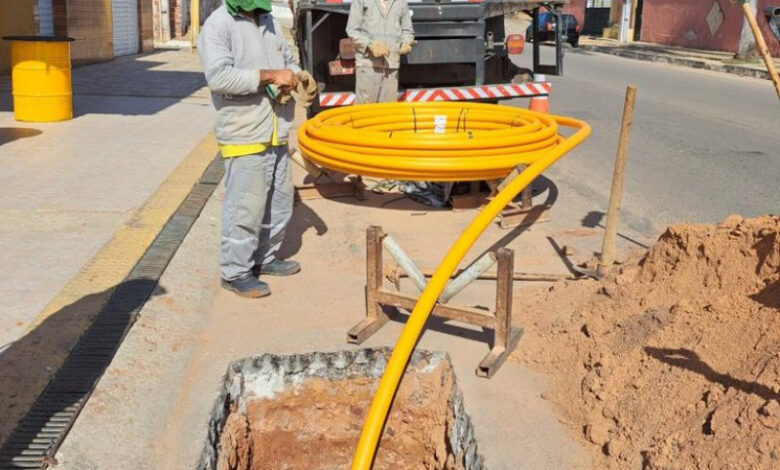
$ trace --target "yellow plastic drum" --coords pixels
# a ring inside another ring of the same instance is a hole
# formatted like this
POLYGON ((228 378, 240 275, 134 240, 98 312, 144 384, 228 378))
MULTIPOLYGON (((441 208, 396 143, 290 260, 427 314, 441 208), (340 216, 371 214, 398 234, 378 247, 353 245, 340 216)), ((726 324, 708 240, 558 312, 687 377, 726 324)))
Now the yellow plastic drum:
POLYGON ((32 122, 48 122, 68 120, 73 118, 70 48, 71 38, 60 36, 7 36, 2 39, 11 41, 12 90, 14 107, 14 116, 17 121, 32 122))

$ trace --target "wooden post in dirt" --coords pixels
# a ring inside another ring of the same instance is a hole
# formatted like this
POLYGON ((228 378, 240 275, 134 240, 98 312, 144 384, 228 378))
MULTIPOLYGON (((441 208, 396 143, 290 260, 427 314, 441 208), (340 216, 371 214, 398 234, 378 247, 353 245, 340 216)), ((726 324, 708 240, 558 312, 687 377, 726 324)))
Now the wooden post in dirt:
POLYGON ((615 261, 617 230, 618 219, 623 183, 623 178, 626 162, 627 148, 633 116, 633 112, 637 88, 630 84, 627 88, 618 146, 606 219, 604 236, 600 261, 598 269, 599 274, 603 275, 609 267, 613 265, 615 261))
POLYGON ((776 69, 771 55, 755 17, 756 13, 752 9, 750 5, 747 1, 743 0, 742 6, 743 12, 756 40, 757 49, 763 58, 779 99, 780 99, 780 77, 776 69))

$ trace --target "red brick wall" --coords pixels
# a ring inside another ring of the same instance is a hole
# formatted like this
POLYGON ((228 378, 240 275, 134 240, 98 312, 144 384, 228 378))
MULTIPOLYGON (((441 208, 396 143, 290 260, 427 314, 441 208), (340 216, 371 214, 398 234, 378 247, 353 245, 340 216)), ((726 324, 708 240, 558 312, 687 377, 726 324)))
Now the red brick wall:
MULTIPOLYGON (((721 51, 736 52, 739 42, 743 19, 742 8, 733 4, 728 0, 644 0, 641 33, 641 40, 647 42, 721 51), (705 20, 715 1, 719 2, 723 15, 723 23, 713 36, 705 20)), ((758 22, 764 29, 765 38, 774 55, 780 55, 780 46, 771 34, 762 13, 759 15, 758 22)), ((759 0, 760 8, 778 0, 759 0)))
POLYGON ((563 12, 569 14, 575 15, 579 25, 582 26, 584 22, 585 11, 587 0, 570 0, 570 3, 563 7, 563 12))

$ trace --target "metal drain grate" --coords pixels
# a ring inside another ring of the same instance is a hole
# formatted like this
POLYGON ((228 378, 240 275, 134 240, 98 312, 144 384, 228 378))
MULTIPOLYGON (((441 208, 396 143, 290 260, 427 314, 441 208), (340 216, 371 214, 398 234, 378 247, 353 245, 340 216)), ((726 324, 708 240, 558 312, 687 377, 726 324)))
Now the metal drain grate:
POLYGON ((222 177, 223 167, 220 157, 216 157, 141 258, 127 277, 115 290, 89 327, 81 336, 65 362, 12 433, 0 451, 0 470, 37 469, 46 468, 106 369, 112 360, 126 334, 134 322, 138 313, 157 287, 158 280, 197 218, 222 177))

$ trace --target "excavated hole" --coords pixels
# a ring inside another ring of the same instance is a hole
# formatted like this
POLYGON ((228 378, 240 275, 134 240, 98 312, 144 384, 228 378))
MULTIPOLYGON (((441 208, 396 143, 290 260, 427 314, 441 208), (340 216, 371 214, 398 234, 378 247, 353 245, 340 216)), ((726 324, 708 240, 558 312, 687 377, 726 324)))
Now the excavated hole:
MULTIPOLYGON (((319 470, 348 469, 361 431, 364 417, 390 353, 390 349, 364 349, 357 351, 276 356, 268 354, 231 363, 225 378, 225 384, 210 421, 208 438, 199 470, 319 470)), ((465 412, 461 393, 457 386, 448 356, 444 353, 416 351, 395 400, 376 458, 374 469, 475 470, 484 470, 483 459, 478 454, 471 421, 465 412)))

